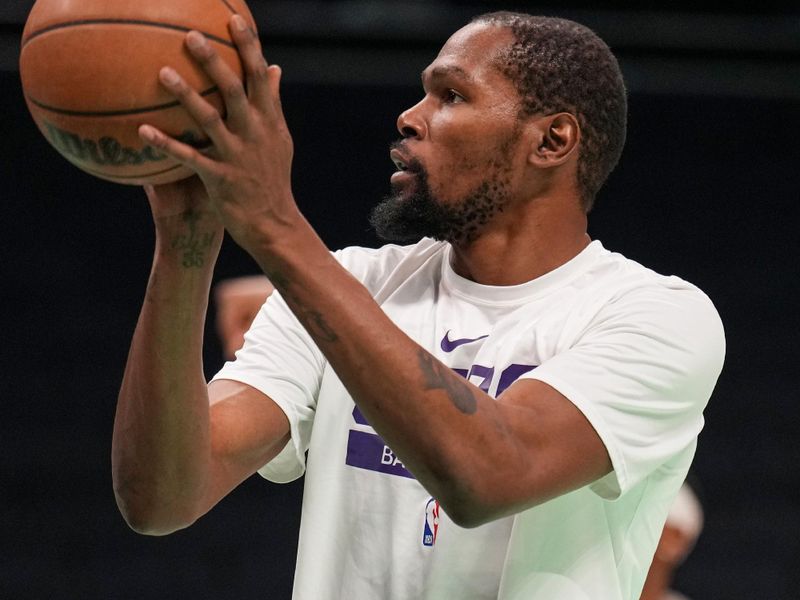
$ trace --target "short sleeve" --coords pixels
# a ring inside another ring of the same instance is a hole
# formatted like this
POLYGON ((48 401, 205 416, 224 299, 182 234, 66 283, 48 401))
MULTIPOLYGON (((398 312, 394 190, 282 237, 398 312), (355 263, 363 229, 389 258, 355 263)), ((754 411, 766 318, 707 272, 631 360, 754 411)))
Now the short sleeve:
POLYGON ((325 363, 322 353, 290 310, 279 293, 275 292, 271 295, 254 320, 250 329, 245 335, 244 345, 236 354, 235 360, 226 363, 213 379, 227 379, 241 382, 256 388, 274 401, 285 413, 290 424, 291 438, 280 454, 259 470, 259 474, 273 482, 284 483, 299 478, 305 471, 305 453, 309 445, 316 407, 316 400, 325 363))
POLYGON ((590 422, 606 446, 614 471, 591 485, 593 491, 604 498, 613 499, 625 493, 655 470, 694 445, 703 424, 703 413, 721 371, 725 350, 724 330, 717 312, 708 298, 694 287, 679 289, 661 288, 633 291, 607 305, 572 347, 556 355, 523 377, 541 380, 556 389, 576 405, 590 422))

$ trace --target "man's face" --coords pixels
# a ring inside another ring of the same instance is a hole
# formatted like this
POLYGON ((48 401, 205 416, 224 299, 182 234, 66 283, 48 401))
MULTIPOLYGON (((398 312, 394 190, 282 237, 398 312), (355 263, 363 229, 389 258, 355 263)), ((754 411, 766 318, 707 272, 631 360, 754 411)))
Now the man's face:
POLYGON ((434 62, 424 70, 422 77, 425 95, 420 102, 400 115, 397 126, 404 139, 392 146, 391 155, 399 170, 391 178, 392 192, 373 212, 372 221, 380 237, 397 241, 412 241, 427 236, 462 244, 470 243, 494 216, 513 201, 525 157, 520 143, 519 96, 513 84, 493 65, 497 54, 514 40, 509 29, 473 23, 455 33, 444 46, 434 62))

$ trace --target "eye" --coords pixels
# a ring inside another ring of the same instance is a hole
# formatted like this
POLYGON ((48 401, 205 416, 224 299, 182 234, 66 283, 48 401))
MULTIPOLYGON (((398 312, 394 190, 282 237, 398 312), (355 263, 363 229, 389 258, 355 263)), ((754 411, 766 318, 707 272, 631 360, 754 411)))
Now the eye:
POLYGON ((443 96, 444 102, 449 104, 460 103, 466 99, 453 89, 448 89, 444 91, 443 96))

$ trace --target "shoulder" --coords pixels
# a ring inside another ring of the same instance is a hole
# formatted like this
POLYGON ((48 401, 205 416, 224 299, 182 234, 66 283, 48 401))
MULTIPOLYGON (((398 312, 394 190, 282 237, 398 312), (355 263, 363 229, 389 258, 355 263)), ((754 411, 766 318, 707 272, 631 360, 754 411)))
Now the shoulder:
POLYGON ((387 244, 379 248, 368 248, 355 246, 344 248, 333 253, 335 258, 355 277, 374 294, 388 278, 398 275, 409 277, 416 271, 427 266, 434 265, 439 266, 448 244, 440 242, 425 238, 416 244, 406 245, 387 244))
POLYGON ((624 334, 627 339, 639 339, 643 345, 674 356, 682 356, 693 364, 702 366, 705 371, 719 373, 724 359, 726 342, 723 323, 711 299, 697 286, 677 276, 661 274, 617 253, 605 251, 596 264, 593 270, 597 280, 588 285, 598 303, 590 331, 606 334, 624 334))
POLYGON ((722 324, 718 312, 711 299, 697 286, 675 275, 663 275, 621 254, 603 249, 589 275, 588 287, 592 289, 596 298, 603 304, 603 311, 606 315, 623 314, 633 316, 640 314, 645 315, 652 311, 664 315, 683 316, 684 320, 697 319, 707 320, 709 327, 722 329, 722 324))

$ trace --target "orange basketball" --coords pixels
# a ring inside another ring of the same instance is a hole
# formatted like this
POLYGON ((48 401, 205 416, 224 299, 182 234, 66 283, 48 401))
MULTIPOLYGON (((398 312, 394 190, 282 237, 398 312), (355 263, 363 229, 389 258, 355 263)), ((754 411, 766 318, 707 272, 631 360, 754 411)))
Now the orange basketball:
POLYGON ((189 84, 220 110, 225 109, 222 100, 214 85, 192 59, 184 44, 186 33, 193 29, 202 31, 225 61, 241 76, 242 67, 228 28, 231 15, 238 12, 255 28, 253 17, 243 0, 37 0, 28 17, 21 42, 20 73, 27 105, 38 127, 53 147, 75 166, 94 176, 123 184, 166 183, 188 177, 190 171, 141 141, 137 132, 139 125, 149 123, 171 135, 196 146, 207 144, 205 135, 178 102, 158 83, 158 72, 162 66, 173 66, 189 84))

